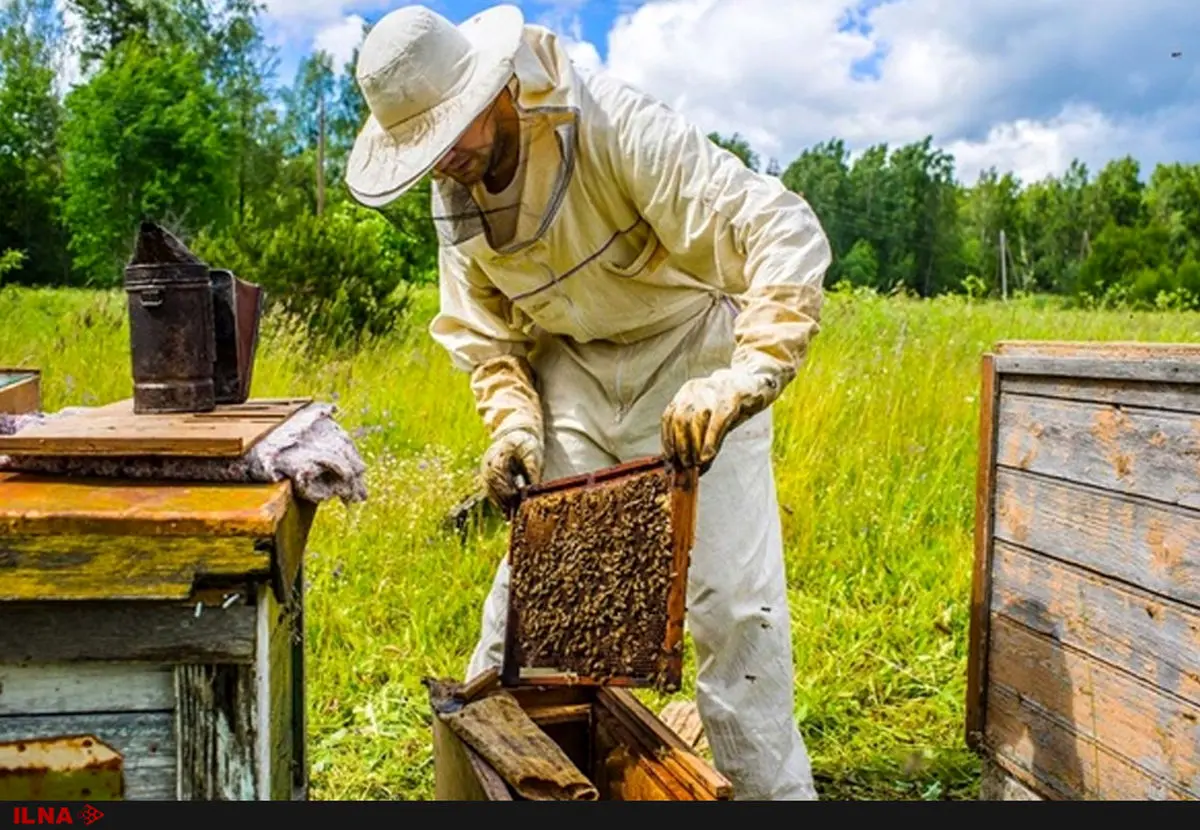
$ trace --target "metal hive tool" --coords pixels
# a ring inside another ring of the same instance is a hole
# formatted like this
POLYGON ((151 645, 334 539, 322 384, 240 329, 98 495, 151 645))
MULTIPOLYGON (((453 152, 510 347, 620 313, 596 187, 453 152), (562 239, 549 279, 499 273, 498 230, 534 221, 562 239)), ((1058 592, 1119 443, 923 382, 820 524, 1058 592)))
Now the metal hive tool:
POLYGON ((503 676, 506 686, 569 684, 656 687, 668 692, 679 689, 682 666, 682 641, 689 559, 694 537, 698 472, 677 470, 660 459, 653 458, 617 466, 588 475, 561 479, 527 490, 513 520, 509 547, 510 587, 503 676))

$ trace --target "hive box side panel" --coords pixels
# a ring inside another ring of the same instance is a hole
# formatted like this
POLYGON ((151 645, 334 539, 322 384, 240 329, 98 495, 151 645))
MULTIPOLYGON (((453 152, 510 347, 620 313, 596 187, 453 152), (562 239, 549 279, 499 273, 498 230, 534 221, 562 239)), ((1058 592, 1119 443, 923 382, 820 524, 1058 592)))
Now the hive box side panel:
POLYGON ((35 414, 41 411, 41 395, 40 372, 34 370, 8 369, 0 368, 0 414, 35 414))
POLYGON ((303 644, 298 599, 286 605, 276 602, 273 588, 261 584, 247 607, 255 615, 251 659, 240 663, 196 663, 179 665, 175 671, 178 702, 177 730, 181 740, 179 799, 184 800, 289 800, 306 796, 307 778, 303 764, 303 689, 297 689, 297 659, 302 659, 303 644))
POLYGON ((298 572, 286 604, 276 602, 272 591, 263 591, 264 607, 263 634, 267 648, 266 670, 259 680, 259 699, 267 705, 261 715, 268 731, 263 749, 269 756, 269 797, 273 800, 300 799, 307 797, 307 769, 304 748, 306 737, 306 704, 304 692, 304 640, 302 572, 298 572))
POLYGON ((1200 799, 1200 675, 1195 657, 1200 622, 1200 387, 1187 384, 1188 372, 1170 371, 1150 359, 1143 375, 1123 357, 1110 377, 1103 373, 1104 357, 1084 355, 1075 363, 1029 363, 1032 358, 997 360, 994 440, 981 445, 981 497, 977 507, 976 591, 971 660, 978 707, 967 720, 982 741, 989 792, 1015 794, 1017 786, 1051 799, 1200 799), (1065 373, 1072 367, 1087 369, 1080 378, 1065 373))
POLYGON ((0 743, 47 741, 69 736, 93 736, 121 755, 124 798, 131 800, 169 800, 175 797, 176 784, 175 763, 174 698, 170 666, 127 664, 109 662, 80 665, 55 663, 0 666, 0 743))
POLYGON ((244 663, 253 660, 256 629, 255 608, 244 604, 206 608, 197 616, 194 602, 48 602, 0 603, 0 663, 51 662, 131 661, 156 664, 223 662, 244 663))
POLYGON ((176 727, 179 742, 177 799, 182 800, 255 800, 259 781, 257 775, 258 712, 256 706, 256 674, 254 665, 213 664, 209 665, 181 665, 175 670, 178 705, 176 727))
POLYGON ((979 751, 983 734, 986 703, 987 642, 991 589, 990 582, 992 534, 996 418, 998 390, 994 359, 991 355, 984 355, 981 364, 980 393, 975 499, 974 564, 972 576, 971 615, 968 649, 965 743, 979 751))
POLYGON ((435 800, 452 801, 510 801, 514 800, 511 792, 500 775, 458 737, 440 718, 434 717, 432 726, 435 785, 435 800))

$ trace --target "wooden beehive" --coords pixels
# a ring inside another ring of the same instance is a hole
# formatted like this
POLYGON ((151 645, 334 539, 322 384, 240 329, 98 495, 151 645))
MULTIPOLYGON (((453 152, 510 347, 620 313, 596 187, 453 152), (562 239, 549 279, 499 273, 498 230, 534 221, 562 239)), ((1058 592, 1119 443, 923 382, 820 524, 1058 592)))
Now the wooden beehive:
POLYGON ((984 799, 1193 800, 1200 797, 1200 345, 1012 342, 1001 344, 983 360, 975 567, 970 641, 966 739, 984 758, 984 799))
POLYGON ((0 800, 27 798, 33 784, 64 799, 247 800, 305 798, 306 788, 303 598, 303 550, 316 507, 293 496, 292 484, 209 484, 130 482, 0 473, 0 800))
POLYGON ((32 369, 8 368, 0 367, 0 414, 26 414, 37 413, 41 407, 40 371, 32 369))
MULTIPOLYGON (((562 750, 595 787, 601 801, 713 801, 733 799, 731 784, 645 707, 628 689, 592 685, 564 686, 529 686, 507 689, 530 717, 562 750)), ((458 801, 513 801, 522 799, 493 767, 437 717, 433 718, 435 799, 458 801)))
POLYGON ((509 548, 510 582, 503 677, 506 686, 533 680, 543 686, 561 683, 618 686, 653 686, 671 692, 680 687, 688 564, 694 538, 697 472, 677 470, 654 458, 621 465, 588 475, 560 479, 529 490, 514 517, 509 548))

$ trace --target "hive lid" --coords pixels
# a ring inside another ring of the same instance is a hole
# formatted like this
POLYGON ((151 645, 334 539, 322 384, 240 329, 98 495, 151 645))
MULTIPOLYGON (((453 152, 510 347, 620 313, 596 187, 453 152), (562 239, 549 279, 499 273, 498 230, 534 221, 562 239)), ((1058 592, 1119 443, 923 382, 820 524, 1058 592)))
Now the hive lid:
POLYGON ((680 688, 688 565, 694 539, 698 472, 678 470, 659 458, 647 458, 589 474, 556 480, 528 489, 513 519, 509 550, 509 605, 502 676, 505 686, 563 684, 654 687, 667 692, 680 688))

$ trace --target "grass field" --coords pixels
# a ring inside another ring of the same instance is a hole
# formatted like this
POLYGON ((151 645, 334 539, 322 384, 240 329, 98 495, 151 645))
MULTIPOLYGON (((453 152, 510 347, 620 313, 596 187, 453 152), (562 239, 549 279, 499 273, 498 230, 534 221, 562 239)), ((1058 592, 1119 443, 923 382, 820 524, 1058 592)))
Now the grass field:
MULTIPOLYGON (((784 521, 796 664, 796 713, 812 753, 820 791, 825 798, 974 798, 978 763, 962 744, 980 355, 999 339, 1044 339, 1194 341, 1200 339, 1200 315, 1067 312, 1037 300, 971 305, 960 299, 925 301, 832 297, 808 367, 777 407, 777 474, 784 521)), ((256 369, 255 396, 307 394, 339 403, 341 423, 355 436, 369 468, 370 501, 352 508, 329 502, 321 508, 310 542, 309 719, 314 799, 419 799, 432 797, 432 769, 423 675, 459 675, 476 637, 479 608, 505 544, 503 527, 481 527, 464 542, 440 527, 446 512, 469 491, 483 439, 466 384, 424 334, 434 298, 426 293, 405 332, 353 355, 308 355, 296 335, 269 325, 256 369)), ((0 292, 0 364, 36 365, 44 371, 45 408, 107 403, 131 393, 123 295, 6 289, 0 292)), ((639 692, 656 709, 666 700, 639 692)))

